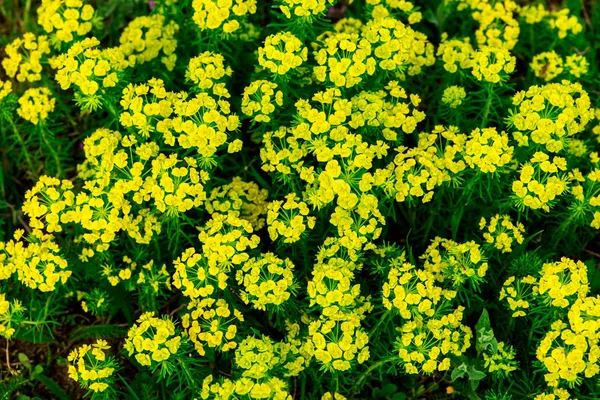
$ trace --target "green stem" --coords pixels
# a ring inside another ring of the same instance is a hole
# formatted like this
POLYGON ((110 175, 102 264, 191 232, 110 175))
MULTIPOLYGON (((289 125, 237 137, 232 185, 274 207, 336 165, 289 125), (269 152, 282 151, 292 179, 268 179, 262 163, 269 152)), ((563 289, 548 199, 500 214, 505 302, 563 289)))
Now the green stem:
POLYGON ((31 0, 26 0, 24 12, 24 25, 27 30, 29 29, 28 22, 29 24, 29 17, 31 5, 31 0))
POLYGON ((369 333, 369 337, 373 337, 374 332, 375 333, 382 323, 386 321, 391 312, 391 310, 388 310, 380 317, 378 322, 377 323, 371 330, 369 333))
POLYGON ((482 122, 481 128, 485 128, 487 124, 487 120, 491 106, 492 98, 493 98, 491 89, 491 85, 487 85, 487 97, 483 113, 482 122))
POLYGON ((394 361, 398 359, 398 355, 394 355, 382 359, 379 361, 371 365, 365 372, 356 382, 353 388, 353 389, 358 388, 358 387, 361 383, 369 374, 383 365, 389 362, 394 361))
POLYGON ((58 155, 48 140, 46 135, 45 132, 45 126, 40 124, 39 128, 42 139, 47 148, 50 153, 56 164, 57 170, 57 177, 62 177, 62 170, 59 156, 58 155))
POLYGON ((35 170, 31 157, 25 144, 25 142, 19 132, 12 118, 9 118, 9 122, 18 141, 23 150, 23 152, 25 156, 26 162, 34 176, 37 177, 37 172, 36 174, 35 170))

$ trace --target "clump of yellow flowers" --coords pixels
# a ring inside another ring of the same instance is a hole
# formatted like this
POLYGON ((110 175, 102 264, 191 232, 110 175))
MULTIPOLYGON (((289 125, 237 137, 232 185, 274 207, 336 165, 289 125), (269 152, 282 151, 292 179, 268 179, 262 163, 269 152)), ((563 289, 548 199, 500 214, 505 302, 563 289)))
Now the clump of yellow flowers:
POLYGON ((160 318, 154 317, 154 313, 148 312, 141 315, 136 324, 130 328, 124 346, 129 356, 134 357, 137 362, 143 366, 151 366, 161 365, 170 359, 176 357, 182 338, 176 331, 174 323, 169 318, 160 318))
POLYGON ((81 38, 87 34, 92 30, 95 17, 95 11, 92 5, 88 4, 81 0, 43 0, 37 11, 39 25, 44 29, 46 33, 50 34, 53 42, 59 43, 69 43, 81 38))
POLYGON ((68 369, 70 378, 76 381, 84 388, 94 393, 101 393, 108 397, 115 394, 114 385, 116 372, 119 368, 117 361, 108 352, 111 348, 105 340, 100 339, 90 345, 86 344, 79 347, 70 352, 68 357, 69 365, 68 369))
MULTIPOLYGON (((68 353, 66 369, 78 389, 64 388, 67 397, 88 396, 94 399, 160 398, 320 400, 435 397, 556 400, 597 400, 600 365, 600 305, 596 238, 600 223, 600 88, 593 50, 598 47, 593 28, 600 19, 598 7, 518 2, 514 0, 354 0, 346 2, 323 0, 148 0, 135 6, 80 0, 43 0, 17 7, 0 6, 7 28, 2 30, 0 114, 0 336, 6 340, 7 370, 16 376, 30 366, 10 359, 28 340, 58 351, 40 357, 45 371, 38 384, 17 386, 25 397, 43 384, 56 396, 51 380, 68 353)), ((0 383, 9 390, 21 376, 0 383)))
POLYGON ((6 56, 2 61, 2 66, 5 70, 8 76, 15 79, 20 82, 33 82, 41 80, 42 64, 42 58, 46 55, 50 53, 50 46, 47 36, 42 36, 36 37, 33 33, 27 32, 21 38, 17 38, 5 48, 6 56))

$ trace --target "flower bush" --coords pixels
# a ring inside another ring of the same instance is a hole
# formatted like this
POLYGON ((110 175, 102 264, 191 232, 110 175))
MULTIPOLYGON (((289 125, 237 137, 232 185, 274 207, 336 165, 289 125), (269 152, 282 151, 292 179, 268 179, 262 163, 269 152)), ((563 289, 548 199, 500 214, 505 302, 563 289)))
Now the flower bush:
POLYGON ((343 400, 347 399, 594 400, 600 398, 600 193, 599 2, 590 1, 443 0, 265 1, 248 0, 45 0, 1 3, 0 144, 0 337, 5 354, 0 371, 0 398, 343 400))

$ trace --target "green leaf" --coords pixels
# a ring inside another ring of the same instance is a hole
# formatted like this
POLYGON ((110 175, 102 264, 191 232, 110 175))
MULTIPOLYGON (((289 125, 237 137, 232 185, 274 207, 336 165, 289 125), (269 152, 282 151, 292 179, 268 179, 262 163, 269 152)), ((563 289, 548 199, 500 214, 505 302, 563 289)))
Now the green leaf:
POLYGON ((140 400, 136 393, 131 387, 120 374, 118 377, 122 382, 127 389, 131 395, 133 399, 138 400, 140 400))
POLYGON ((30 362, 28 357, 26 354, 22 353, 18 353, 17 357, 20 363, 24 364, 28 367, 30 366, 30 362))
POLYGON ((478 332, 482 327, 488 330, 492 329, 491 328, 491 325, 489 317, 489 315, 486 309, 483 309, 482 313, 475 327, 478 332))
POLYGON ((40 374, 34 377, 46 386, 46 387, 54 396, 60 400, 69 400, 70 398, 64 391, 56 382, 44 375, 40 374))
POLYGON ((476 329, 476 349, 478 354, 485 351, 490 347, 493 353, 496 353, 498 350, 498 343, 494 335, 491 325, 488 312, 484 309, 475 327, 476 329))
POLYGON ((479 381, 485 378, 486 374, 482 371, 477 370, 474 365, 471 365, 468 370, 468 376, 470 381, 479 381))
POLYGON ((32 372, 32 377, 36 377, 34 376, 39 375, 43 372, 43 366, 38 364, 38 365, 35 366, 32 372))
POLYGON ((454 381, 465 376, 468 372, 468 368, 466 363, 462 363, 461 365, 453 369, 453 370, 451 374, 451 380, 454 381))
POLYGON ((38 344, 43 343, 53 343, 54 339, 49 335, 45 333, 45 330, 39 330, 35 328, 32 328, 27 330, 17 330, 14 336, 15 338, 23 340, 29 342, 38 344))
POLYGON ((110 324, 106 325, 99 325, 85 326, 79 327, 74 330, 70 336, 70 340, 91 339, 100 339, 98 338, 113 339, 120 338, 125 336, 127 332, 124 328, 118 325, 110 324))

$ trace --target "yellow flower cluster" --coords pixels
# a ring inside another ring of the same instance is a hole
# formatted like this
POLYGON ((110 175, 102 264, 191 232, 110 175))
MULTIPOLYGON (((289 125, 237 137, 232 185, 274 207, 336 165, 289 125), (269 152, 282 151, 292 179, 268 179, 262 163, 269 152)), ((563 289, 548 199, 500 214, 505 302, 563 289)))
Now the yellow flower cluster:
POLYGON ((10 94, 12 93, 12 82, 10 81, 4 81, 0 80, 0 102, 10 94))
POLYGON ((322 395, 321 400, 346 400, 348 399, 344 396, 336 392, 332 393, 333 392, 327 392, 322 395))
MULTIPOLYGON (((551 329, 540 342, 536 351, 536 358, 542 362, 547 372, 544 376, 549 386, 556 387, 563 382, 571 387, 581 384, 583 377, 592 378, 600 372, 600 347, 598 343, 599 334, 598 329, 581 331, 576 329, 571 322, 567 324, 560 319, 552 324, 551 329)), ((597 313, 589 319, 595 322, 599 319, 597 313)), ((595 308, 599 307, 596 302, 595 308)))
POLYGON ((276 376, 290 353, 290 349, 288 345, 281 342, 276 343, 267 337, 257 338, 249 336, 240 343, 235 355, 236 366, 241 370, 241 374, 233 379, 223 379, 219 382, 214 382, 213 376, 209 375, 204 379, 200 395, 201 399, 221 399, 232 398, 248 400, 255 399, 288 400, 293 400, 289 392, 289 383, 276 376))
POLYGON ((207 298, 190 299, 187 307, 188 313, 184 314, 182 318, 182 325, 185 329, 190 339, 193 343, 199 355, 206 355, 206 346, 210 348, 216 348, 223 352, 237 348, 236 336, 238 331, 237 326, 244 321, 244 317, 240 311, 234 308, 223 298, 215 299, 207 296, 207 298))
POLYGON ((307 288, 311 306, 317 306, 318 312, 318 319, 313 320, 309 323, 308 338, 313 347, 315 359, 320 362, 325 369, 331 371, 348 371, 355 363, 362 364, 369 358, 368 336, 361 326, 361 321, 367 313, 373 308, 368 299, 360 295, 360 285, 352 283, 355 271, 361 268, 356 259, 344 251, 339 238, 328 238, 318 252, 310 281, 307 288))
POLYGON ((586 58, 582 55, 578 54, 573 54, 566 57, 565 64, 565 68, 567 72, 571 75, 576 78, 580 78, 588 73, 589 69, 589 63, 586 58))
MULTIPOLYGON (((424 66, 431 66, 435 62, 433 45, 428 40, 426 35, 413 29, 392 17, 385 17, 370 20, 362 30, 362 35, 368 42, 372 50, 372 56, 380 69, 395 76, 402 77, 406 71, 411 76, 419 74, 424 66)), ((366 60, 367 66, 370 60, 366 60)))
POLYGON ((173 285, 190 299, 186 313, 182 319, 182 324, 199 354, 205 355, 207 346, 224 352, 236 348, 237 323, 245 321, 242 313, 233 307, 225 300, 229 274, 235 268, 238 272, 236 278, 246 291, 242 293, 242 298, 262 310, 272 303, 279 307, 290 295, 285 293, 291 284, 293 266, 288 260, 282 261, 272 254, 265 254, 261 257, 251 258, 249 253, 258 246, 260 239, 253 232, 263 226, 265 221, 267 192, 253 183, 247 183, 236 177, 232 183, 215 188, 206 202, 206 210, 211 213, 211 217, 203 226, 199 227, 200 232, 198 236, 202 249, 198 254, 194 248, 187 249, 174 263, 173 285))
POLYGON ((565 60, 554 51, 549 51, 534 56, 530 65, 531 68, 536 76, 545 80, 546 81, 550 81, 563 73, 564 71, 576 78, 580 78, 588 73, 589 69, 589 64, 586 58, 582 55, 578 54, 574 54, 567 56, 565 60))
POLYGON ((3 58, 2 65, 9 77, 15 78, 20 82, 33 82, 41 80, 42 65, 43 57, 50 53, 49 42, 47 36, 42 36, 36 37, 33 33, 27 32, 22 38, 18 38, 5 47, 6 57, 3 58))
POLYGON ((545 302, 555 307, 565 308, 574 303, 576 299, 581 299, 585 297, 589 290, 587 271, 586 265, 580 261, 576 261, 563 257, 561 260, 553 263, 545 263, 542 268, 538 286, 538 294, 543 297, 545 302))
POLYGON ((498 342, 497 349, 495 353, 484 352, 483 356, 484 360, 484 366, 490 374, 503 375, 507 375, 517 369, 517 363, 514 359, 516 354, 514 349, 509 345, 507 345, 503 342, 498 342))
POLYGON ((90 4, 86 4, 81 0, 43 0, 37 10, 38 16, 38 23, 47 33, 51 35, 52 40, 61 43, 69 43, 84 36, 92 30, 94 21, 96 18, 94 9, 90 4))
POLYGON ((472 68, 473 64, 473 58, 474 50, 468 37, 459 39, 448 39, 448 35, 445 31, 442 35, 442 40, 437 50, 437 56, 443 61, 445 71, 452 73, 456 73, 459 69, 464 70, 472 68))
POLYGON ((309 324, 309 339, 314 349, 314 356, 317 361, 322 364, 322 368, 330 372, 341 371, 347 371, 356 363, 361 364, 365 362, 370 356, 368 344, 369 339, 368 335, 360 326, 360 322, 353 319, 344 320, 324 319, 322 318, 309 324))
POLYGON ((154 312, 146 312, 140 316, 136 323, 129 329, 127 338, 125 340, 124 348, 130 357, 135 355, 135 359, 143 366, 151 366, 153 362, 159 365, 176 354, 181 344, 182 337, 176 331, 174 323, 167 317, 160 318, 154 317, 154 312))
MULTIPOLYGON (((409 133, 414 131, 416 124, 424 118, 424 114, 411 108, 419 105, 420 97, 410 95, 410 103, 402 101, 408 97, 397 81, 391 81, 385 89, 378 92, 361 92, 349 100, 343 98, 341 89, 333 88, 317 93, 309 100, 296 101, 295 123, 293 127, 280 127, 277 131, 264 133, 261 157, 265 171, 278 173, 284 183, 298 178, 307 185, 303 198, 307 206, 319 209, 331 203, 336 204, 329 220, 336 229, 342 245, 353 252, 359 250, 371 240, 379 236, 385 220, 378 207, 377 186, 383 186, 393 171, 384 170, 380 177, 374 167, 375 160, 383 158, 390 148, 386 141, 397 143, 399 132, 409 133), (375 127, 383 128, 383 141, 380 136, 372 137, 375 127)), ((309 215, 304 211, 300 212, 304 215, 309 215)))
MULTIPOLYGON (((9 301, 4 293, 0 293, 0 337, 3 337, 8 340, 13 336, 20 324, 21 317, 26 309, 22 305, 22 303, 18 300, 9 301)), ((1 254, 0 256, 0 262, 2 261, 1 254)))
POLYGON ((108 88, 116 86, 118 79, 115 68, 111 65, 110 60, 106 58, 101 50, 97 48, 100 43, 98 39, 91 37, 75 43, 71 46, 67 52, 59 55, 51 60, 51 66, 57 70, 55 78, 63 90, 69 89, 72 85, 78 88, 84 96, 93 96, 99 91, 101 87, 108 88))
POLYGON ((229 94, 225 88, 225 82, 232 75, 233 71, 230 66, 226 66, 224 57, 220 54, 207 51, 197 56, 190 59, 186 73, 186 78, 194 84, 200 91, 207 92, 211 91, 216 96, 229 97, 229 94))
POLYGON ((281 107, 283 104, 283 92, 278 89, 278 85, 272 82, 265 80, 257 80, 252 82, 245 88, 243 93, 241 109, 244 114, 250 117, 257 123, 262 122, 266 123, 272 120, 270 116, 275 110, 275 105, 281 107))
POLYGON ((327 0, 281 0, 281 5, 279 5, 279 10, 283 13, 286 18, 296 21, 302 24, 309 24, 318 16, 324 13, 328 7, 333 3, 327 0))
POLYGON ((110 347, 105 340, 100 339, 91 345, 83 345, 70 352, 68 358, 69 364, 68 369, 69 377, 74 380, 80 383, 83 388, 87 388, 95 393, 110 392, 115 392, 112 388, 115 379, 114 374, 117 368, 117 363, 113 357, 107 355, 107 351, 110 347))
MULTIPOLYGON (((160 225, 156 226, 157 221, 150 216, 146 219, 142 217, 138 218, 132 218, 131 212, 131 204, 123 198, 123 192, 105 193, 106 186, 97 187, 99 193, 95 193, 85 190, 80 191, 76 196, 72 189, 72 183, 67 180, 61 182, 55 178, 42 177, 33 189, 27 193, 23 211, 30 219, 30 226, 38 230, 46 230, 50 232, 63 232, 63 226, 72 223, 80 225, 86 231, 77 239, 78 243, 81 239, 90 245, 95 245, 96 251, 101 252, 107 250, 119 231, 124 230, 140 243, 147 242, 152 235, 153 231, 160 231, 160 225), (144 222, 141 228, 146 230, 146 238, 140 236, 139 222, 144 222)), ((104 130, 108 135, 111 131, 104 130)), ((90 256, 95 253, 91 251, 90 256)))
MULTIPOLYGON (((231 113, 230 103, 223 99, 216 99, 207 93, 200 93, 188 100, 186 93, 176 93, 166 91, 163 80, 151 79, 147 84, 135 85, 130 84, 123 92, 123 96, 120 104, 124 108, 119 119, 122 125, 139 134, 143 138, 127 137, 127 146, 157 146, 150 142, 144 144, 153 132, 152 138, 158 136, 167 146, 179 146, 185 149, 195 148, 200 156, 200 163, 190 158, 183 159, 190 168, 189 172, 172 170, 175 176, 184 177, 189 174, 189 179, 197 187, 190 192, 197 198, 201 197, 197 183, 207 181, 209 176, 201 172, 192 172, 197 167, 213 167, 215 153, 227 143, 229 132, 235 132, 239 125, 239 118, 231 113)), ((145 151, 144 160, 156 156, 158 147, 154 153, 145 151)), ((169 164, 175 165, 177 159, 174 154, 169 157, 169 164)), ((156 165, 152 170, 159 172, 156 165)))
POLYGON ((571 399, 570 395, 567 390, 564 389, 554 388, 552 393, 542 393, 538 395, 533 399, 535 400, 567 400, 571 399))
POLYGON ((489 223, 483 216, 481 219, 479 225, 479 229, 483 231, 483 238, 487 244, 492 245, 495 249, 500 250, 504 253, 511 252, 513 243, 522 244, 524 240, 524 235, 525 229, 523 224, 519 222, 515 224, 508 215, 501 215, 497 214, 489 219, 489 223))
POLYGON ((274 74, 276 79, 280 76, 288 74, 289 71, 297 68, 303 64, 307 59, 308 50, 298 38, 289 32, 281 32, 276 34, 268 36, 265 40, 263 46, 259 47, 258 52, 258 64, 269 71, 274 74))
POLYGON ((456 108, 461 105, 463 101, 466 97, 466 92, 464 87, 460 86, 448 86, 444 91, 442 95, 442 102, 447 105, 451 108, 456 108))
POLYGON ((257 7, 256 0, 193 0, 192 7, 194 11, 193 20, 202 31, 221 31, 225 34, 228 35, 241 29, 245 23, 245 19, 248 15, 256 13, 257 7))
POLYGON ((513 16, 518 8, 518 3, 512 0, 486 1, 478 1, 468 0, 470 7, 473 11, 472 18, 480 24, 475 33, 476 38, 480 47, 485 45, 500 48, 504 48, 510 50, 514 48, 518 41, 520 30, 518 21, 513 16))
POLYGON ((567 170, 566 160, 561 157, 555 156, 551 159, 546 153, 540 152, 536 152, 532 157, 529 162, 524 164, 520 171, 519 179, 514 181, 512 185, 512 190, 515 195, 517 205, 522 208, 527 207, 535 210, 540 209, 548 212, 559 196, 563 194, 567 189, 567 182, 565 177, 560 173, 567 170))
POLYGON ((537 291, 537 279, 530 275, 518 279, 513 276, 509 277, 504 283, 500 291, 499 299, 502 300, 506 299, 509 309, 513 312, 511 317, 524 317, 532 302, 537 291))
POLYGON ((173 21, 166 23, 164 15, 159 14, 155 14, 151 16, 143 16, 133 19, 124 29, 119 39, 119 49, 132 67, 137 64, 142 64, 150 61, 156 58, 162 53, 161 61, 169 71, 173 71, 177 57, 175 51, 177 47, 177 42, 175 36, 179 30, 179 26, 173 21))
POLYGON ((58 283, 64 284, 71 275, 72 271, 66 270, 67 262, 60 254, 60 250, 52 235, 43 233, 37 229, 27 237, 27 245, 22 239, 24 231, 19 229, 15 231, 14 238, 6 242, 0 242, 0 280, 5 280, 10 278, 16 273, 18 279, 24 286, 44 292, 50 292, 54 291, 58 283))
POLYGON ((282 237, 284 243, 294 243, 301 239, 307 229, 313 229, 315 225, 316 219, 314 216, 308 216, 310 211, 307 204, 301 200, 297 195, 291 193, 285 196, 285 201, 280 200, 270 202, 268 206, 267 221, 268 231, 271 239, 274 241, 282 237))
POLYGON ((480 245, 472 241, 464 243, 458 243, 448 239, 444 239, 436 237, 429 246, 421 257, 424 261, 424 270, 430 273, 434 276, 435 280, 442 283, 449 282, 450 287, 460 287, 468 282, 471 286, 476 287, 484 281, 488 268, 487 258, 482 254, 480 245))
POLYGON ((231 267, 240 266, 250 258, 248 251, 256 248, 260 241, 259 237, 255 234, 251 223, 247 220, 238 216, 238 213, 231 212, 226 214, 214 213, 211 218, 204 226, 200 227, 199 239, 202 244, 203 255, 207 258, 207 264, 209 268, 218 268, 228 273, 231 267))
POLYGON ((506 81, 509 75, 515 70, 516 58, 512 55, 508 49, 501 47, 482 46, 481 48, 473 53, 473 68, 472 72, 477 80, 493 83, 497 83, 506 81))
POLYGON ((536 353, 537 359, 542 362, 547 371, 545 378, 549 386, 556 387, 565 383, 571 387, 581 384, 583 378, 592 378, 600 372, 600 348, 597 341, 600 336, 600 297, 586 297, 588 291, 587 284, 587 269, 583 263, 576 263, 570 260, 563 258, 560 262, 544 265, 543 275, 540 281, 540 294, 542 294, 542 278, 545 290, 548 282, 552 282, 550 291, 555 291, 550 295, 554 300, 552 305, 568 309, 567 316, 567 323, 560 319, 554 322, 538 346, 536 353))
POLYGON ((576 16, 572 15, 569 16, 570 11, 568 8, 564 8, 553 12, 549 12, 549 16, 548 21, 550 27, 558 31, 558 38, 562 39, 566 38, 568 34, 576 35, 583 31, 583 27, 576 16))
POLYGON ((196 252, 194 248, 188 248, 183 254, 174 261, 175 272, 173 276, 173 284, 176 288, 180 289, 185 296, 194 299, 201 297, 210 297, 218 288, 222 290, 227 287, 227 283, 228 275, 224 272, 215 267, 208 269, 206 258, 196 252))
POLYGON ((563 67, 564 61, 554 50, 546 52, 540 53, 534 56, 530 64, 530 68, 533 70, 536 77, 549 81, 560 75, 563 71, 563 67))
POLYGON ((50 113, 54 110, 56 101, 49 89, 45 87, 33 88, 27 89, 19 99, 18 102, 20 106, 17 110, 19 116, 35 125, 39 124, 43 124, 48 117, 50 113))
POLYGON ((461 156, 464 148, 466 137, 458 132, 458 128, 453 126, 446 128, 442 126, 436 126, 431 134, 423 133, 419 135, 417 146, 409 148, 405 146, 401 146, 396 149, 398 153, 394 159, 384 171, 378 171, 375 182, 384 187, 389 194, 395 197, 398 202, 420 198, 423 203, 429 202, 434 194, 434 189, 451 180, 451 176, 465 170, 466 165, 461 156), (446 142, 441 145, 437 141, 442 137, 446 142))
POLYGON ((472 333, 471 329, 462 323, 464 307, 460 306, 453 310, 448 307, 442 307, 433 317, 427 317, 420 315, 410 320, 405 321, 398 330, 400 334, 397 338, 395 345, 398 350, 399 357, 403 362, 404 367, 407 373, 412 374, 424 373, 431 374, 437 371, 448 371, 451 365, 450 355, 460 356, 471 346, 472 333))
POLYGON ((350 88, 362 82, 366 75, 371 75, 375 74, 376 62, 375 58, 371 56, 372 52, 372 48, 370 43, 366 38, 362 38, 357 34, 335 33, 323 40, 322 47, 313 54, 318 65, 313 68, 316 79, 321 82, 331 83, 335 86, 340 87, 350 88))
POLYGON ((539 23, 548 15, 548 11, 547 11, 545 6, 541 3, 535 4, 531 3, 521 7, 518 9, 519 17, 523 19, 525 23, 531 25, 539 23))
POLYGON ((548 11, 543 4, 528 4, 518 9, 519 16, 528 24, 532 25, 544 22, 552 29, 557 31, 557 35, 559 39, 563 39, 567 37, 568 34, 576 35, 583 31, 583 27, 576 16, 569 16, 570 12, 569 8, 565 8, 557 10, 548 11))
POLYGON ((481 129, 477 128, 470 133, 469 138, 465 143, 464 156, 464 160, 470 168, 486 173, 493 173, 498 171, 513 161, 513 146, 509 146, 509 140, 508 135, 504 132, 499 133, 494 126, 493 128, 485 128, 481 129))
POLYGON ((418 269, 412 264, 402 261, 401 265, 390 268, 387 278, 382 288, 382 304, 387 309, 399 313, 403 319, 408 320, 416 318, 420 316, 425 318, 429 317, 433 317, 437 310, 445 306, 446 302, 455 298, 456 292, 436 285, 436 280, 434 275, 430 272, 422 269, 418 269))
POLYGON ((244 290, 240 295, 243 301, 247 304, 251 303, 253 307, 259 310, 265 310, 272 306, 276 308, 280 306, 289 299, 292 293, 291 289, 294 283, 293 271, 294 267, 293 263, 288 259, 283 260, 272 253, 263 253, 260 257, 251 259, 245 262, 237 272, 236 279, 239 284, 243 286, 244 290))
POLYGON ((261 189, 255 182, 246 182, 238 177, 234 177, 231 183, 216 187, 211 191, 210 195, 205 204, 207 211, 212 214, 216 212, 221 213, 233 213, 237 216, 250 223, 252 229, 257 230, 261 229, 265 223, 265 216, 267 212, 268 202, 267 203, 268 191, 265 189, 261 189))

